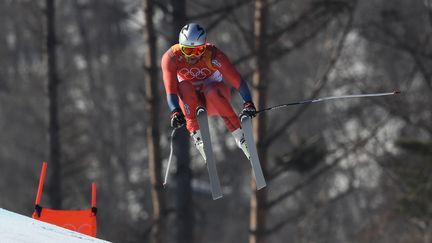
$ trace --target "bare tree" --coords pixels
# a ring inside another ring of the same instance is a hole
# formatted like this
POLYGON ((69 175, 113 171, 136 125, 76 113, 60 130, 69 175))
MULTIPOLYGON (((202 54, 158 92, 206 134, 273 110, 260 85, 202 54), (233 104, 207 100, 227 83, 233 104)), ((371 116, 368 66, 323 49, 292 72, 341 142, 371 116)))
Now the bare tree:
MULTIPOLYGON (((254 26, 254 58, 255 68, 253 74, 253 96, 258 110, 266 108, 267 94, 267 90, 264 76, 268 68, 265 49, 265 34, 268 9, 268 0, 256 0, 255 3, 254 26)), ((254 192, 251 197, 250 222, 250 230, 249 243, 261 243, 265 242, 264 232, 265 228, 265 218, 266 188, 254 192)), ((258 143, 257 144, 257 150, 261 159, 261 166, 264 174, 266 174, 267 166, 267 150, 260 141, 264 140, 266 125, 266 113, 259 115, 253 122, 254 128, 254 137, 258 143)), ((256 188, 253 184, 251 188, 256 188)))
POLYGON ((56 13, 55 0, 46 0, 46 24, 47 28, 46 39, 46 45, 48 77, 48 92, 49 114, 49 128, 48 132, 49 138, 49 161, 51 174, 51 178, 49 182, 49 191, 51 206, 57 208, 61 208, 62 204, 62 183, 63 181, 61 175, 62 170, 61 161, 61 152, 60 129, 59 119, 58 100, 58 87, 60 82, 57 69, 57 53, 56 46, 57 48, 56 29, 56 13))
MULTIPOLYGON (((322 29, 330 23, 333 18, 332 13, 342 12, 351 5, 340 2, 326 4, 310 3, 309 7, 295 19, 291 22, 270 33, 264 32, 269 29, 266 17, 269 7, 275 3, 270 3, 264 0, 256 0, 255 4, 254 27, 254 44, 252 52, 255 66, 252 74, 253 80, 253 94, 258 110, 261 110, 267 107, 267 95, 270 84, 266 75, 269 71, 269 64, 292 52, 292 50, 300 48, 317 35, 322 29), (293 38, 294 43, 287 48, 282 45, 270 45, 270 43, 278 42, 283 34, 288 32, 293 32, 293 38), (297 29, 302 28, 301 25, 306 30, 297 38, 295 34, 297 29)), ((267 126, 265 112, 260 114, 254 121, 254 136, 257 142, 257 147, 261 160, 263 170, 266 175, 270 176, 267 170, 269 157, 268 156, 270 145, 274 143, 293 122, 297 121, 301 115, 308 107, 304 106, 289 119, 284 122, 279 128, 272 128, 276 131, 270 131, 267 126)), ((267 235, 272 232, 272 228, 266 227, 266 215, 270 208, 275 203, 267 200, 266 190, 256 191, 251 200, 250 236, 249 243, 259 243, 266 242, 267 235)), ((336 55, 332 58, 328 68, 312 96, 316 96, 326 84, 327 76, 333 68, 338 58, 342 45, 340 45, 336 55)), ((350 27, 352 16, 347 24, 341 39, 342 44, 350 27)), ((277 201, 287 198, 280 196, 277 201)), ((267 177, 271 184, 272 177, 267 177)))
MULTIPOLYGON (((192 180, 193 174, 190 165, 191 158, 190 153, 190 137, 186 129, 183 128, 178 130, 174 141, 175 151, 174 153, 176 158, 177 164, 176 177, 175 181, 176 185, 176 241, 179 243, 194 243, 194 228, 195 224, 194 215, 192 195, 192 180)), ((178 35, 180 30, 186 23, 187 18, 186 13, 186 0, 171 0, 170 2, 172 6, 172 24, 171 43, 173 44, 178 42, 178 35)))
POLYGON ((145 49, 145 84, 146 82, 145 91, 146 97, 148 104, 147 110, 149 118, 149 124, 147 128, 147 134, 148 158, 149 170, 151 181, 151 186, 153 205, 153 218, 155 222, 152 231, 152 243, 160 243, 164 242, 163 233, 165 222, 166 207, 162 184, 161 169, 161 159, 159 125, 158 113, 159 109, 158 74, 156 54, 156 38, 153 20, 154 5, 152 0, 144 0, 144 14, 146 26, 144 31, 145 49))

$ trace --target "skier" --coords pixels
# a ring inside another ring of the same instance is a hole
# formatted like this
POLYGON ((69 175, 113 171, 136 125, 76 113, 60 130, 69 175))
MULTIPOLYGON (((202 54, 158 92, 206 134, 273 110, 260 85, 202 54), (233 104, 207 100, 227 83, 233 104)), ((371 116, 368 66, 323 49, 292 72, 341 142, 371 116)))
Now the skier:
POLYGON ((176 128, 185 125, 193 138, 195 145, 204 159, 206 159, 200 130, 195 112, 198 107, 205 107, 209 115, 219 115, 224 121, 226 126, 235 139, 237 145, 244 153, 249 160, 250 156, 238 116, 233 109, 230 102, 230 91, 227 85, 223 81, 225 80, 239 92, 244 102, 241 114, 253 117, 256 115, 256 109, 252 100, 251 94, 247 84, 242 78, 234 66, 229 60, 227 56, 213 44, 207 43, 206 32, 204 28, 195 23, 191 23, 184 26, 181 30, 179 36, 179 43, 172 46, 162 55, 161 66, 164 84, 167 97, 167 101, 171 111, 171 127, 176 128))

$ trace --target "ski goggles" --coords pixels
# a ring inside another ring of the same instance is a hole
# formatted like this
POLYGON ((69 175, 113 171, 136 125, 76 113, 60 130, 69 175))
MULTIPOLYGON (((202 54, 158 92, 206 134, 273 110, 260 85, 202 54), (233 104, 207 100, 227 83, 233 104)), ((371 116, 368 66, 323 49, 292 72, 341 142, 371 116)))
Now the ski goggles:
POLYGON ((187 57, 194 56, 200 56, 204 53, 206 49, 206 45, 204 44, 205 45, 196 46, 192 46, 180 45, 181 52, 187 57))

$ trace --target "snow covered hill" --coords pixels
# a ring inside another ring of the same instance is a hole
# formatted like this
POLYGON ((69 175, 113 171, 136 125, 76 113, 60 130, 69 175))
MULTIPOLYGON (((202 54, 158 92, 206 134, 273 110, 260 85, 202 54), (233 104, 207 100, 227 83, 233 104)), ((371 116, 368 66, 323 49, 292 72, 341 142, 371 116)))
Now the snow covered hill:
POLYGON ((110 242, 98 239, 79 233, 72 231, 50 224, 43 222, 5 210, 0 207, 0 242, 3 243, 108 243, 110 242))

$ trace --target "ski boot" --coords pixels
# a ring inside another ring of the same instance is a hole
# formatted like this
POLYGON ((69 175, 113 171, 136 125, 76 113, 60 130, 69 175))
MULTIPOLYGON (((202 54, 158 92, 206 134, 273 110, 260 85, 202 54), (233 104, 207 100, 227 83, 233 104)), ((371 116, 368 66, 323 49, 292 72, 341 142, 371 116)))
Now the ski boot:
POLYGON ((197 130, 192 133, 191 134, 194 140, 194 143, 199 152, 205 161, 206 161, 206 158, 204 150, 204 143, 203 143, 201 134, 200 130, 197 130))
POLYGON ((246 157, 250 160, 250 155, 248 147, 244 137, 244 134, 241 128, 239 128, 232 132, 232 134, 235 139, 237 146, 242 150, 246 157))

